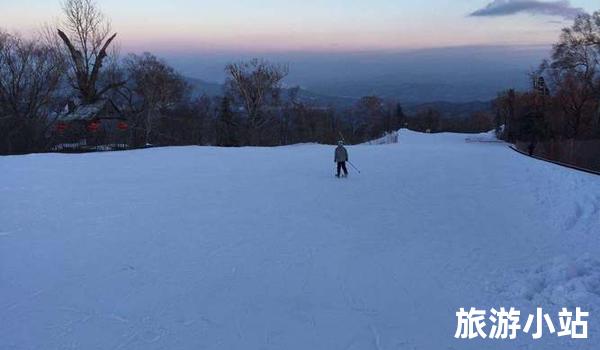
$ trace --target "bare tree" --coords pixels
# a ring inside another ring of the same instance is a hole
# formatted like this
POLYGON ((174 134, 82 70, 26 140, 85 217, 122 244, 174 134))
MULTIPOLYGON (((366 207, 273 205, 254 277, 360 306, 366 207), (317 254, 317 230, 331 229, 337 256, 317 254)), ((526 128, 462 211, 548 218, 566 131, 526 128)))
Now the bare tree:
POLYGON ((563 29, 559 42, 553 48, 552 59, 543 63, 540 70, 549 78, 557 98, 566 118, 567 129, 565 135, 569 138, 576 138, 580 136, 587 121, 585 119, 588 114, 591 119, 590 109, 594 109, 600 96, 600 11, 592 15, 584 14, 577 17, 572 26, 563 29))
POLYGON ((299 98, 300 90, 300 86, 296 86, 287 90, 287 99, 283 105, 283 109, 279 118, 279 129, 278 134, 279 144, 282 145, 289 144, 292 136, 292 130, 293 117, 296 111, 300 108, 302 104, 299 98))
POLYGON ((360 117, 364 119, 367 135, 372 138, 379 137, 384 132, 391 131, 391 127, 387 127, 385 118, 388 114, 384 107, 384 102, 379 96, 363 96, 356 104, 355 108, 360 117))
POLYGON ((84 103, 92 103, 110 90, 122 86, 123 82, 115 81, 106 83, 101 89, 97 87, 104 62, 109 52, 109 47, 117 35, 116 33, 111 34, 111 23, 100 10, 94 0, 66 0, 63 4, 63 12, 65 17, 62 23, 62 29, 58 29, 58 33, 67 50, 67 54, 70 58, 70 78, 72 86, 77 90, 84 103))
POLYGON ((9 37, 8 33, 6 33, 0 30, 0 51, 3 50, 4 46, 5 46, 7 41, 8 41, 9 37))
POLYGON ((509 141, 514 141, 516 132, 514 124, 516 107, 516 93, 514 89, 509 89, 499 93, 497 97, 493 102, 493 105, 496 112, 496 122, 497 134, 503 139, 509 141))
POLYGON ((565 71, 577 72, 580 77, 590 82, 598 72, 600 61, 600 11, 592 15, 586 14, 579 15, 575 20, 572 26, 563 29, 558 43, 553 47, 552 60, 550 64, 550 68, 565 71))
POLYGON ((38 151, 42 150, 44 134, 50 124, 48 119, 65 67, 52 47, 47 46, 35 41, 26 40, 21 37, 0 32, 0 133, 4 142, 0 147, 5 153, 38 151))
POLYGON ((123 96, 126 97, 130 107, 130 111, 136 116, 138 126, 144 130, 144 138, 146 144, 150 143, 154 123, 164 110, 172 108, 184 98, 189 88, 182 76, 166 63, 150 53, 145 53, 141 55, 131 55, 126 59, 127 74, 130 82, 124 88, 123 96))
POLYGON ((227 65, 225 70, 227 75, 227 85, 231 95, 240 100, 247 117, 248 135, 249 144, 260 144, 260 131, 267 124, 270 119, 268 113, 265 113, 265 107, 270 104, 273 105, 278 103, 282 80, 288 75, 289 69, 287 65, 275 64, 269 62, 265 60, 254 59, 246 62, 234 63, 227 65))
POLYGON ((424 131, 435 132, 439 132, 441 129, 441 113, 435 109, 430 107, 417 113, 416 119, 420 120, 422 129, 424 131))
POLYGON ((216 124, 216 144, 219 146, 230 147, 239 145, 239 141, 237 139, 237 124, 235 119, 235 115, 231 109, 231 102, 229 96, 223 96, 220 101, 218 109, 216 124))

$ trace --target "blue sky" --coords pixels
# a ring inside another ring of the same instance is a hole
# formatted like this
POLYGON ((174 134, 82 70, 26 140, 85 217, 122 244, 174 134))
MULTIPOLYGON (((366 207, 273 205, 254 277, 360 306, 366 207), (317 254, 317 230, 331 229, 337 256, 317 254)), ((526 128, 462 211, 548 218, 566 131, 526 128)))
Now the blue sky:
MULTIPOLYGON (((181 52, 256 51, 325 51, 390 50, 398 49, 474 45, 522 44, 527 45, 545 44, 555 41, 561 28, 570 22, 567 9, 581 9, 588 12, 600 9, 600 3, 596 0, 550 1, 528 1, 528 6, 522 7, 523 0, 471 0, 453 1, 431 0, 412 1, 372 0, 305 0, 301 1, 249 0, 194 1, 190 0, 98 0, 99 5, 112 20, 123 47, 130 50, 141 50, 181 52), (477 11, 481 16, 468 16, 477 11)), ((50 21, 60 15, 60 2, 53 0, 0 0, 0 26, 12 31, 31 33, 40 23, 50 21)))

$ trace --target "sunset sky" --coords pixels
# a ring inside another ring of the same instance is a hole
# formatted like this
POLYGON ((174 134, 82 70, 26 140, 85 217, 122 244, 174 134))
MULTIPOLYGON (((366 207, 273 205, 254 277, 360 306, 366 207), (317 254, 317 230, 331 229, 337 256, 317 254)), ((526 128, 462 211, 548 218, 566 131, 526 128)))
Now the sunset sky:
MULTIPOLYGON (((600 9, 598 0, 548 1, 502 0, 464 0, 458 1, 436 0, 409 1, 375 0, 304 0, 300 1, 258 0, 197 1, 185 0, 99 0, 99 5, 112 20, 114 29, 118 32, 122 47, 129 50, 146 50, 181 53, 231 51, 247 52, 276 51, 344 51, 418 48, 469 45, 527 44, 545 44, 555 41, 561 27, 569 23, 576 14, 582 11, 590 12, 600 9)), ((11 31, 31 34, 41 23, 51 21, 60 15, 60 2, 55 0, 0 0, 0 26, 11 31)))

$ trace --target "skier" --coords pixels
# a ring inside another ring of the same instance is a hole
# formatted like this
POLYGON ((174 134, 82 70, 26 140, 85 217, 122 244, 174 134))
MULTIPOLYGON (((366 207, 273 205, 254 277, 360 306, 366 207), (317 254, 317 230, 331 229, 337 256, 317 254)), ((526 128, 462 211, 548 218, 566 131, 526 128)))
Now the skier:
POLYGON ((349 159, 348 157, 348 153, 344 145, 343 141, 339 141, 337 147, 335 151, 335 155, 334 162, 337 163, 337 172, 336 177, 340 178, 341 173, 342 169, 344 173, 343 177, 347 177, 348 176, 348 172, 346 167, 346 163, 349 159))
POLYGON ((537 140, 534 138, 532 138, 530 144, 528 146, 528 152, 529 156, 533 156, 534 155, 537 144, 537 140))

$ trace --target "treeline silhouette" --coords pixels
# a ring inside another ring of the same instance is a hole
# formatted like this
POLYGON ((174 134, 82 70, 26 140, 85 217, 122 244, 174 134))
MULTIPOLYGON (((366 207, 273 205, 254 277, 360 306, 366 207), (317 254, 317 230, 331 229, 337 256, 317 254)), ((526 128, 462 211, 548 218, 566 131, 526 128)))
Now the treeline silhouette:
POLYGON ((511 89, 500 93, 494 102, 496 127, 501 138, 515 144, 522 150, 532 154, 600 171, 600 11, 593 14, 583 14, 578 16, 570 27, 563 29, 559 40, 553 47, 551 58, 542 62, 538 70, 531 74, 531 91, 519 92, 511 89))
POLYGON ((63 19, 54 25, 47 25, 35 39, 0 31, 0 154, 12 154, 61 150, 75 151, 174 145, 267 146, 312 142, 333 144, 342 137, 349 143, 359 143, 378 137, 387 132, 406 127, 422 131, 483 131, 493 127, 493 117, 482 113, 470 117, 448 118, 431 109, 407 117, 398 101, 371 96, 359 99, 354 105, 347 107, 322 106, 300 98, 299 88, 284 88, 282 83, 289 71, 288 66, 257 59, 229 64, 225 69, 227 79, 222 96, 214 97, 205 96, 191 97, 191 89, 185 78, 164 61, 149 53, 120 58, 114 49, 115 35, 108 20, 93 0, 68 0, 63 3, 63 19))

